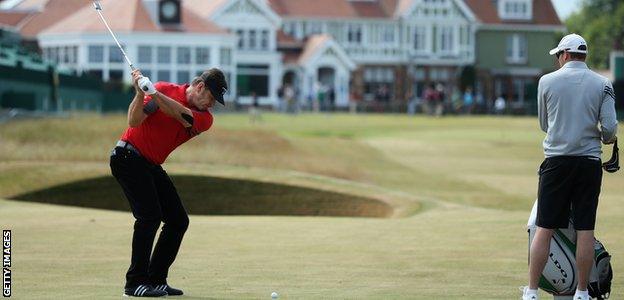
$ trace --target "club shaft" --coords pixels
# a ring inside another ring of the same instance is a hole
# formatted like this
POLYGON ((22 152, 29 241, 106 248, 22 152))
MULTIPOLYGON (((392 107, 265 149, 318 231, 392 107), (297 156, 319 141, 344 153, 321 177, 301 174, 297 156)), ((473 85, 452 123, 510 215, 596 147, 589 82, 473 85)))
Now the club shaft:
POLYGON ((99 9, 96 9, 97 12, 104 24, 115 41, 117 45, 122 53, 123 56, 133 71, 135 70, 135 67, 126 54, 123 48, 119 42, 115 35, 109 26, 107 22, 99 9))

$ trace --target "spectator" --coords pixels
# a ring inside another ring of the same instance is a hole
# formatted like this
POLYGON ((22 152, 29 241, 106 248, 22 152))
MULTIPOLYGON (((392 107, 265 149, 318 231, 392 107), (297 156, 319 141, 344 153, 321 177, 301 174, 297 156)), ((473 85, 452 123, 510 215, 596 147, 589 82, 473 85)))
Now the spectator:
POLYGON ((261 113, 259 105, 259 101, 257 95, 255 91, 252 91, 251 94, 252 102, 249 110, 250 118, 250 123, 254 123, 262 121, 261 113))
POLYGON ((506 108, 506 102, 504 98, 503 98, 500 94, 494 102, 494 110, 495 114, 500 115, 504 113, 506 108))
POLYGON ((462 107, 462 98, 458 88, 454 87, 453 90, 451 97, 451 102, 454 113, 459 113, 462 107))
POLYGON ((446 101, 446 95, 444 85, 440 84, 439 82, 436 86, 436 91, 437 97, 436 97, 434 105, 435 109, 435 117, 439 117, 443 114, 444 110, 444 105, 446 101))
POLYGON ((472 93, 472 89, 471 87, 467 87, 464 94, 463 101, 463 110, 465 114, 471 114, 474 105, 474 101, 472 93))
POLYGON ((297 113, 298 109, 294 106, 296 106, 295 99, 295 92, 293 88, 290 84, 286 84, 283 90, 283 93, 284 101, 286 105, 286 111, 290 113, 297 113))
POLYGON ((424 94, 424 103, 423 108, 425 113, 429 115, 433 115, 436 100, 439 96, 436 90, 435 89, 435 85, 432 83, 425 89, 424 94))

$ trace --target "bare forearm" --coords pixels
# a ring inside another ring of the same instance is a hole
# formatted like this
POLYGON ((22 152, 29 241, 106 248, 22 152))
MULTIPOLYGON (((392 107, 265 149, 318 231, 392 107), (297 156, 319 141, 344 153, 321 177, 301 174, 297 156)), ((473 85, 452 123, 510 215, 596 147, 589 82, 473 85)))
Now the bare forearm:
POLYGON ((145 117, 145 115, 143 111, 143 96, 138 94, 136 94, 128 109, 128 122, 129 126, 133 127, 137 127, 141 124, 145 117))
POLYGON ((190 109, 184 106, 178 102, 174 100, 159 92, 151 96, 156 100, 159 107, 164 113, 180 122, 186 127, 193 126, 182 116, 185 115, 192 116, 192 113, 190 109))

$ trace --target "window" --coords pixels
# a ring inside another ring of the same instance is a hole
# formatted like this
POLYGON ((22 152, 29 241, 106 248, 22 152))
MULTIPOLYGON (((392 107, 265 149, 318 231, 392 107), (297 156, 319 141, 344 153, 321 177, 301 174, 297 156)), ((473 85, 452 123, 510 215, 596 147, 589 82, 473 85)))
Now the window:
POLYGON ((448 53, 453 52, 454 48, 453 27, 449 26, 441 26, 439 29, 439 51, 443 53, 448 53))
POLYGON ((151 63, 152 61, 152 47, 150 46, 139 46, 138 49, 138 62, 141 63, 151 63))
POLYGON ((123 70, 109 70, 109 81, 112 81, 121 82, 123 78, 123 70))
POLYGON ((507 78, 496 78, 494 82, 495 91, 495 95, 499 95, 506 99, 510 99, 512 96, 510 92, 511 90, 509 83, 509 79, 508 81, 507 78))
POLYGON ((141 71, 142 75, 146 77, 151 78, 152 74, 151 70, 149 69, 141 69, 141 71))
POLYGON ((524 88, 525 90, 524 83, 524 79, 514 78, 512 82, 513 87, 512 100, 515 102, 524 102, 524 88))
POLYGON ((159 46, 157 49, 157 62, 160 63, 171 63, 171 48, 166 46, 159 46))
POLYGON ((268 50, 269 46, 269 31, 267 30, 263 30, 261 33, 261 49, 264 50, 268 50))
POLYGON ((471 41, 471 33, 470 26, 466 25, 462 26, 461 25, 459 29, 460 37, 460 44, 463 45, 470 45, 471 41))
POLYGON ((43 58, 48 59, 50 59, 50 48, 43 48, 43 54, 42 52, 43 58))
POLYGON ((59 47, 53 47, 51 48, 50 49, 50 59, 55 62, 58 63, 59 61, 59 47))
POLYGON ((420 52, 425 51, 426 47, 426 28, 424 27, 415 27, 414 30, 414 49, 418 52, 420 52))
POLYGON ((103 71, 100 69, 96 69, 94 70, 89 70, 86 72, 90 77, 100 79, 100 80, 103 79, 103 71))
POLYGON ((220 64, 223 65, 231 65, 232 61, 231 53, 231 49, 227 48, 221 48, 220 51, 220 64))
POLYGON ((109 46, 109 62, 114 63, 120 63, 124 61, 123 56, 121 51, 116 45, 114 46, 109 46))
POLYGON ((61 60, 59 61, 62 63, 68 63, 69 61, 69 47, 65 46, 67 47, 61 47, 61 51, 60 56, 61 60))
POLYGON ((256 30, 250 30, 249 32, 248 49, 255 49, 257 44, 256 43, 256 30))
POLYGON ((381 41, 385 43, 394 43, 395 39, 395 30, 394 26, 390 25, 386 25, 382 27, 381 36, 381 41))
POLYGON ((364 80, 366 81, 379 82, 390 82, 394 81, 394 72, 392 68, 386 67, 369 67, 364 70, 364 80))
POLYGON ((390 67, 370 67, 364 69, 364 92, 374 99, 381 101, 389 101, 390 98, 392 98, 392 90, 394 79, 394 69, 390 67))
POLYGON ((76 46, 67 46, 64 49, 63 63, 76 63, 77 61, 77 57, 78 47, 76 46))
POLYGON ((443 67, 431 67, 429 71, 429 79, 433 81, 447 81, 450 79, 451 75, 448 69, 443 67))
POLYGON ((236 32, 238 39, 238 49, 244 49, 245 45, 244 44, 244 31, 239 29, 236 32))
POLYGON ((322 23, 320 22, 308 22, 306 28, 306 35, 309 36, 309 35, 322 33, 322 23))
POLYGON ((362 26, 359 24, 349 24, 348 26, 347 37, 347 41, 350 43, 360 44, 362 41, 362 26))
POLYGON ((190 81, 190 72, 188 71, 178 71, 177 74, 177 82, 180 84, 189 83, 190 81))
MULTIPOLYGON (((170 82, 170 71, 166 70, 161 70, 157 72, 157 81, 163 81, 170 82)), ((154 80, 153 82, 155 82, 154 80)))
POLYGON ((227 96, 230 96, 231 94, 231 73, 227 71, 224 71, 224 76, 226 80, 227 88, 228 86, 226 93, 223 95, 227 96))
MULTIPOLYGON (((88 47, 88 56, 89 60, 87 60, 91 63, 99 63, 103 62, 104 58, 104 47, 102 46, 94 46, 92 45, 88 47)), ((51 48, 50 54, 50 58, 53 59, 55 55, 54 48, 51 48)))
POLYGON ((527 42, 525 34, 512 34, 507 37, 506 48, 506 59, 508 63, 517 64, 523 64, 527 62, 527 42))
POLYGON ((295 31, 295 23, 293 22, 284 22, 283 29, 284 32, 289 35, 294 35, 295 31))
POLYGON ((498 6, 499 16, 503 19, 531 20, 532 16, 532 0, 499 0, 498 6))
POLYGON ((269 66, 265 65, 239 65, 237 72, 237 90, 239 95, 244 96, 250 96, 252 92, 255 92, 258 97, 265 97, 269 95, 269 66))
POLYGON ((204 65, 210 63, 210 48, 206 47, 200 47, 196 48, 196 56, 195 54, 196 60, 196 64, 204 65))
POLYGON ((191 52, 190 47, 178 47, 177 50, 177 63, 180 64, 190 64, 191 60, 191 52))

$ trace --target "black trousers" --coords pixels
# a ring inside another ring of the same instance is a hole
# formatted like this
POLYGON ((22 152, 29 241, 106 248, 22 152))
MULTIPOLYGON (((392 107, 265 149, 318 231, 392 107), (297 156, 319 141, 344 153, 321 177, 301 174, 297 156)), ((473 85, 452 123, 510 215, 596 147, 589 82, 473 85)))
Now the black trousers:
POLYGON ((113 150, 110 160, 110 166, 113 175, 121 186, 129 202, 133 214, 136 220, 134 224, 134 232, 132 240, 132 250, 131 263, 126 275, 126 288, 134 287, 141 284, 164 284, 168 275, 168 270, 175 259, 185 232, 189 223, 188 215, 170 178, 160 165, 151 164, 142 157, 127 149, 118 147, 113 150), (152 254, 152 249, 156 233, 162 221, 164 224, 152 254))

